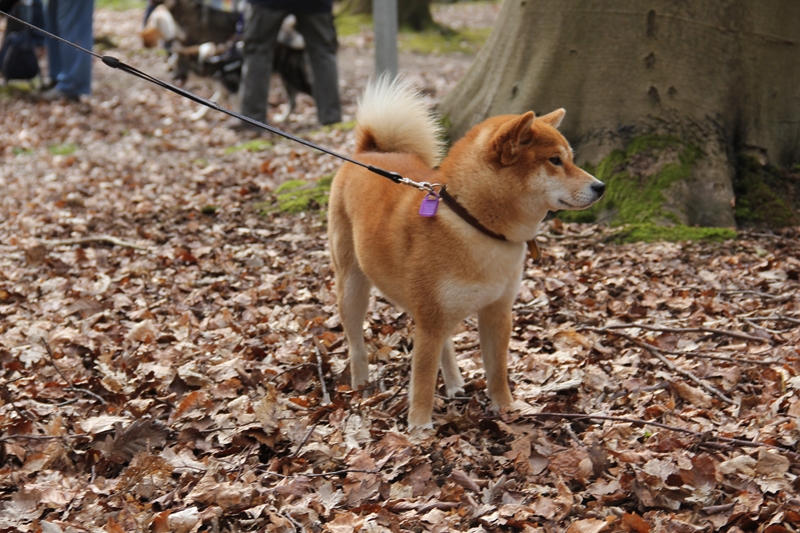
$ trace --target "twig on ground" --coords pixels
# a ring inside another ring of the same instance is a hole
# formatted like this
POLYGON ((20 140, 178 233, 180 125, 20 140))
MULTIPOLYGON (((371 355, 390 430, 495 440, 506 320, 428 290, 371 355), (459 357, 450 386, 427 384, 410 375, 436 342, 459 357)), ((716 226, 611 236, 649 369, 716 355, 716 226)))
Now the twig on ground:
MULTIPOLYGON (((760 360, 734 356, 727 356, 711 353, 692 351, 685 352, 681 351, 660 349, 662 353, 670 355, 684 356, 688 356, 708 359, 735 362, 739 362, 758 365, 766 365, 779 364, 781 361, 769 360, 760 360)), ((758 352, 754 355, 765 352, 758 352)), ((768 353, 773 350, 767 350, 768 353)))
POLYGON ((437 501, 422 503, 415 503, 404 501, 396 501, 396 502, 386 507, 394 512, 399 512, 414 511, 419 514, 424 514, 434 509, 443 510, 450 510, 461 506, 462 502, 449 502, 437 501))
POLYGON ((646 425, 690 435, 705 441, 708 440, 735 446, 750 447, 764 447, 776 450, 785 453, 796 460, 800 460, 800 454, 780 446, 770 444, 758 441, 750 441, 719 436, 705 432, 699 432, 692 430, 675 426, 671 426, 663 423, 632 418, 598 414, 567 413, 549 412, 540 412, 538 413, 525 413, 522 417, 546 418, 547 417, 571 419, 589 419, 610 421, 628 423, 638 426, 646 425))
POLYGON ((301 476, 308 477, 322 477, 337 476, 350 473, 366 473, 375 474, 380 473, 380 469, 373 470, 357 469, 345 469, 331 472, 313 473, 297 473, 293 475, 288 475, 280 474, 276 472, 268 471, 263 472, 264 475, 269 475, 285 479, 301 476))
POLYGON ((270 378, 270 381, 275 381, 279 377, 283 375, 303 367, 309 366, 316 367, 316 363, 312 362, 306 363, 301 363, 290 367, 276 374, 270 378))
POLYGON ((56 363, 54 355, 47 341, 43 337, 40 340, 47 352, 53 366, 57 372, 68 385, 68 387, 64 390, 82 393, 92 397, 104 405, 106 404, 105 400, 102 397, 91 391, 80 387, 75 387, 72 383, 60 369, 56 363))
POLYGON ((789 332, 794 330, 797 328, 791 328, 780 330, 775 329, 766 327, 758 324, 752 319, 746 318, 742 318, 741 320, 746 323, 752 327, 774 334, 780 334, 789 332))
POLYGON ((288 457, 293 458, 298 457, 302 449, 311 436, 315 430, 321 419, 317 419, 307 431, 302 440, 298 445, 297 449, 288 457))
MULTIPOLYGON (((279 514, 293 524, 294 528, 298 531, 302 532, 306 531, 305 527, 301 524, 299 523, 293 518, 291 516, 288 512, 284 511, 279 514)), ((204 108, 207 109, 209 108, 204 108)))
POLYGON ((235 477, 234 483, 238 482, 243 472, 246 463, 256 446, 254 445, 248 447, 246 452, 244 458, 240 464, 239 467, 236 478, 235 477))
POLYGON ((619 390, 610 395, 610 399, 617 399, 630 393, 647 392, 653 392, 661 390, 665 390, 669 388, 672 384, 669 380, 663 380, 658 383, 645 387, 641 387, 636 389, 630 390, 619 390))
POLYGON ((314 344, 317 367, 320 382, 322 390, 322 398, 321 405, 327 405, 331 403, 330 395, 329 395, 325 381, 322 363, 321 350, 324 350, 324 347, 316 336, 313 336, 312 339, 314 344))
POLYGON ((608 331, 608 328, 581 328, 587 330, 602 333, 609 333, 626 339, 640 347, 646 350, 672 370, 680 374, 703 388, 708 392, 716 396, 728 404, 734 404, 733 400, 716 388, 708 384, 690 372, 679 368, 671 361, 665 357, 661 351, 657 348, 641 341, 627 334, 615 331, 608 331))
POLYGON ((79 434, 73 435, 66 434, 62 435, 33 435, 15 434, 13 435, 8 435, 0 437, 0 442, 10 441, 19 439, 32 440, 44 440, 67 439, 82 438, 91 440, 93 436, 79 434))
POLYGON ((800 319, 795 318, 782 315, 772 315, 774 316, 754 317, 749 317, 746 319, 754 322, 769 321, 785 321, 796 324, 800 324, 800 319))
POLYGON ((689 328, 670 328, 638 323, 630 324, 619 324, 607 326, 603 328, 594 328, 602 330, 625 329, 639 328, 653 331, 673 333, 705 333, 728 336, 730 337, 757 342, 766 342, 769 340, 762 338, 748 335, 742 332, 719 330, 705 327, 689 328))
POLYGON ((780 241, 789 244, 798 244, 798 240, 789 238, 779 235, 771 233, 755 232, 742 232, 741 235, 743 237, 759 237, 772 239, 780 241))
POLYGON ((382 402, 381 407, 384 409, 405 389, 408 383, 407 380, 397 386, 395 392, 388 398, 382 402))
POLYGON ((785 297, 785 295, 775 295, 759 291, 751 290, 728 290, 726 291, 719 291, 719 295, 733 295, 738 294, 751 295, 769 299, 777 299, 785 297))
POLYGON ((122 247, 125 247, 145 251, 150 249, 109 235, 97 235, 99 236, 80 237, 80 238, 54 240, 40 240, 41 244, 47 246, 57 246, 68 245, 85 244, 97 242, 103 242, 122 247))
POLYGON ((26 420, 32 421, 34 419, 28 415, 16 405, 12 396, 11 395, 11 391, 7 388, 8 384, 23 378, 17 378, 9 381, 0 385, 0 390, 2 390, 2 395, 5 401, 11 404, 12 407, 17 413, 20 417, 26 420))

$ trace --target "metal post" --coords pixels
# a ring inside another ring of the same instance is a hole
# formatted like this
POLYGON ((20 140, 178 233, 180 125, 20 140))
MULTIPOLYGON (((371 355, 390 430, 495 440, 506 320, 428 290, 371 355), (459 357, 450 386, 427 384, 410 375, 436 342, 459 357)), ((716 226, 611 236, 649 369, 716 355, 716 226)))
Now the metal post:
POLYGON ((375 39, 376 75, 387 73, 393 77, 397 77, 398 69, 397 36, 398 32, 398 13, 397 0, 373 0, 373 16, 375 39))

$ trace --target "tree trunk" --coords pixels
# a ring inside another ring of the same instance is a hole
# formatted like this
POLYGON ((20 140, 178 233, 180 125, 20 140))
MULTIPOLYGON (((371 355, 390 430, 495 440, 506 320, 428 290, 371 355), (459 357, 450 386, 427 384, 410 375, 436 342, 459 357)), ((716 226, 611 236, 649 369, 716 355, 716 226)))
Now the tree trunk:
MULTIPOLYGON (((398 25, 402 28, 408 28, 414 31, 421 31, 435 26, 431 13, 430 6, 431 0, 398 0, 398 25)), ((340 14, 372 14, 372 0, 344 0, 340 5, 338 12, 340 14)))
POLYGON ((661 216, 687 225, 734 226, 734 183, 738 159, 743 153, 785 168, 800 160, 800 3, 796 0, 765 0, 757 3, 746 0, 653 0, 647 3, 636 0, 506 0, 494 32, 466 75, 440 105, 454 139, 487 116, 535 110, 539 115, 563 106, 568 111, 561 129, 575 146, 579 162, 595 165, 615 154, 618 168, 604 170, 607 176, 623 177, 639 187, 667 168, 692 166, 680 179, 663 180, 661 216))
POLYGON ((339 5, 337 10, 337 14, 344 14, 353 15, 368 14, 372 14, 372 0, 342 0, 339 5))

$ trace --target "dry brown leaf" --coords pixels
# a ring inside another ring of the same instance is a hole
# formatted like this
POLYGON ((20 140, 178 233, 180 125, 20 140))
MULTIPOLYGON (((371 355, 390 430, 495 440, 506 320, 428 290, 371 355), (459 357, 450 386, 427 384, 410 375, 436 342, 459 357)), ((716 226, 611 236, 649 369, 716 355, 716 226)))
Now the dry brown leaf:
POLYGON ((625 513, 622 517, 622 523, 626 526, 632 531, 636 533, 649 533, 651 529, 650 524, 642 518, 642 517, 635 513, 625 513))
POLYGON ((166 441, 168 430, 162 423, 147 419, 138 419, 125 429, 120 422, 115 425, 115 432, 113 436, 108 436, 102 444, 97 447, 111 463, 121 464, 129 462, 136 454, 146 450, 162 449, 166 441))
POLYGON ((705 408, 709 408, 713 406, 713 401, 712 397, 701 389, 692 386, 680 380, 677 380, 672 383, 672 387, 681 398, 687 402, 697 407, 705 408))
POLYGON ((608 530, 610 524, 604 520, 601 520, 593 518, 588 519, 578 520, 570 524, 565 533, 597 533, 608 530))

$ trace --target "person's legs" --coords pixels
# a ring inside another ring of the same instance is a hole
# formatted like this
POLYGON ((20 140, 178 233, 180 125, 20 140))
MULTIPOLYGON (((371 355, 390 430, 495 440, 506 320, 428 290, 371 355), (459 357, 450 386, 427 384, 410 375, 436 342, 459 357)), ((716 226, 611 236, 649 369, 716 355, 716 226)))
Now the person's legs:
POLYGON ((335 123, 341 121, 341 108, 338 84, 338 71, 336 59, 336 54, 338 46, 336 33, 332 13, 309 13, 297 15, 297 29, 304 36, 313 74, 313 95, 317 108, 318 120, 322 125, 335 123))
MULTIPOLYGON (((57 35, 90 51, 93 45, 92 19, 93 19, 94 0, 59 0, 56 14, 57 35)), ((60 70, 55 78, 57 91, 71 95, 91 94, 91 88, 92 56, 63 43, 59 43, 60 70)))
POLYGON ((263 122, 267 121, 267 110, 270 81, 274 51, 274 47, 282 21, 287 13, 271 10, 257 5, 247 4, 245 15, 243 62, 239 95, 241 104, 241 113, 250 118, 263 122))
MULTIPOLYGON (((55 84, 61 69, 60 47, 61 43, 53 38, 47 37, 46 42, 49 75, 52 83, 55 84)), ((61 0, 49 0, 46 5, 45 20, 45 29, 51 33, 58 35, 60 34, 57 22, 57 14, 61 0)))

